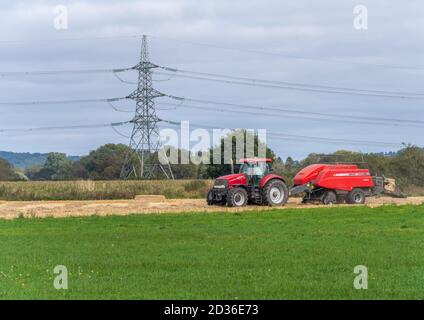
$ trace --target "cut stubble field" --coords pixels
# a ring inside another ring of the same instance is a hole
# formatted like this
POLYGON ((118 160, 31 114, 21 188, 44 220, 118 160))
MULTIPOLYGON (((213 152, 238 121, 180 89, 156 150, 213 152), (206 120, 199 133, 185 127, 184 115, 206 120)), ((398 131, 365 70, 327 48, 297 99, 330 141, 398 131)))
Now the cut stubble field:
POLYGON ((258 211, 248 211, 116 216, 104 217, 94 216, 88 217, 0 220, 1 261, 0 268, 0 298, 13 298, 62 299, 66 298, 87 299, 346 299, 424 299, 424 205, 406 205, 402 206, 358 207, 344 207, 258 211), (358 265, 367 265, 369 274, 369 290, 357 290, 353 288, 354 268, 358 265), (53 285, 55 265, 65 265, 69 272, 69 290, 56 290, 53 285))
MULTIPOLYGON (((69 201, 0 201, 0 219, 15 219, 20 217, 27 218, 42 218, 51 217, 58 218, 73 217, 100 216, 142 214, 178 213, 185 212, 231 212, 254 211, 268 211, 274 209, 269 206, 250 205, 239 208, 232 208, 220 205, 209 206, 204 199, 166 199, 165 197, 156 195, 148 196, 136 196, 135 199, 117 200, 91 200, 69 201)), ((388 197, 373 197, 367 199, 367 206, 374 207, 385 205, 419 205, 424 203, 424 197, 412 197, 400 199, 388 197)), ((302 198, 290 198, 287 204, 279 210, 314 208, 325 207, 324 205, 314 204, 301 204, 302 198)), ((353 205, 343 204, 335 205, 340 210, 353 205)))

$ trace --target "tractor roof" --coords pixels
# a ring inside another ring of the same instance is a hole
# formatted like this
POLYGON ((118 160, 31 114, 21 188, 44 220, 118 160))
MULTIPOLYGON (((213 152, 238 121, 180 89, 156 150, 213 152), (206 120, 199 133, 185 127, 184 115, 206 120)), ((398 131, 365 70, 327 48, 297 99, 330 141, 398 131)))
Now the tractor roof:
POLYGON ((240 163, 257 163, 262 162, 271 163, 273 160, 269 158, 243 158, 245 159, 240 159, 240 163))

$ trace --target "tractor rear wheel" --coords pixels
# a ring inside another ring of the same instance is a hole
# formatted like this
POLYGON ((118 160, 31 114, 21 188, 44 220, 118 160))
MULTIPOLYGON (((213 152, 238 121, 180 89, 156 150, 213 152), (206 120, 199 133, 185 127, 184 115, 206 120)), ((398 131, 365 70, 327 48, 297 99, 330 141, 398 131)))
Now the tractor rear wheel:
POLYGON ((360 189, 354 189, 350 192, 349 192, 346 199, 348 204, 364 204, 365 202, 366 197, 364 191, 360 189))
POLYGON ((227 205, 230 207, 241 207, 246 206, 246 205, 248 201, 248 196, 247 191, 243 188, 237 187, 230 190, 229 191, 227 197, 227 205))
POLYGON ((279 180, 273 179, 265 185, 263 192, 263 200, 264 204, 266 204, 270 206, 281 206, 285 204, 288 200, 288 189, 286 185, 283 181, 279 180))
POLYGON ((321 201, 324 205, 329 205, 336 204, 337 202, 337 196, 335 192, 330 190, 328 191, 326 191, 323 195, 321 201))

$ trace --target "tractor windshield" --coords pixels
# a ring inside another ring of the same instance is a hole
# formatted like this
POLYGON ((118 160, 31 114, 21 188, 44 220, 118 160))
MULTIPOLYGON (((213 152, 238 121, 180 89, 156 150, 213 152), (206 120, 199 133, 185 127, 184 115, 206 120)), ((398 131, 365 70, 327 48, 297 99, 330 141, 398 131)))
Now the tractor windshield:
POLYGON ((250 176, 265 176, 269 171, 269 167, 267 163, 263 162, 260 162, 256 163, 243 163, 240 168, 239 172, 250 176))

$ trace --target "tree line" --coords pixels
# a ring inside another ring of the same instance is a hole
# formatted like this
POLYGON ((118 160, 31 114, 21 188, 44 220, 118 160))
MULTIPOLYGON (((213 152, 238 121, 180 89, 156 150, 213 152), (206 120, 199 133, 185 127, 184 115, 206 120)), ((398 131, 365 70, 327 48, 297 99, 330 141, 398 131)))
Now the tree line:
MULTIPOLYGON (((270 148, 266 149, 267 156, 274 159, 274 172, 283 176, 291 183, 294 176, 299 170, 313 163, 358 163, 359 166, 369 168, 372 174, 396 178, 400 187, 413 186, 424 187, 424 149, 411 145, 405 145, 400 151, 388 153, 371 153, 367 154, 347 151, 339 151, 329 154, 312 153, 300 162, 289 157, 284 160, 279 157, 270 148)), ((127 145, 120 144, 107 144, 93 151, 76 161, 71 160, 64 153, 49 153, 44 165, 36 165, 22 171, 14 169, 6 160, 0 158, 0 180, 6 181, 29 180, 39 181, 52 180, 114 180, 119 179, 125 156, 129 150, 127 145)), ((237 170, 237 164, 235 168, 228 164, 189 164, 171 164, 175 179, 212 179, 218 176, 231 173, 232 169, 237 170)), ((226 139, 230 139, 233 146, 232 160, 237 163, 236 155, 235 136, 223 138, 220 145, 214 147, 223 149, 224 144, 226 139)), ((255 136, 255 151, 261 142, 255 136)), ((183 152, 189 152, 184 150, 177 150, 179 158, 183 152)), ((214 150, 210 149, 210 158, 214 150)), ((222 161, 225 153, 221 152, 222 161)))

